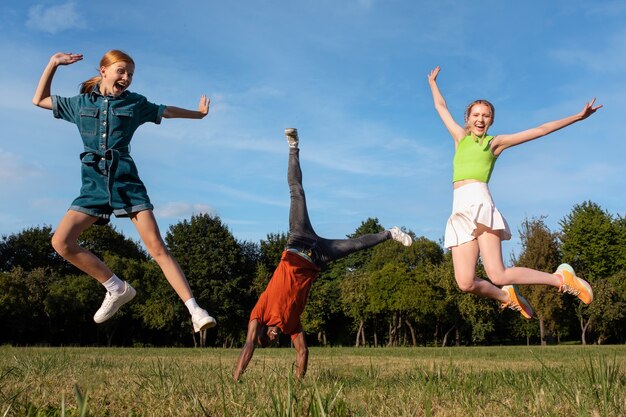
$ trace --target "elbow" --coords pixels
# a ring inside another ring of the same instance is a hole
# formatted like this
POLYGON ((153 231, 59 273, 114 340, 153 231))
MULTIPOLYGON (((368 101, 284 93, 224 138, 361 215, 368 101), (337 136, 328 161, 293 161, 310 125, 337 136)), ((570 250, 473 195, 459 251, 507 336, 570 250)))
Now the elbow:
POLYGON ((535 139, 536 138, 539 138, 547 135, 553 131, 549 127, 545 126, 540 126, 537 130, 535 139))
POLYGON ((447 106, 445 102, 446 101, 439 101, 434 103, 434 107, 439 114, 441 111, 445 111, 447 110, 447 106))
POLYGON ((41 98, 36 96, 32 98, 32 103, 36 106, 41 108, 48 109, 52 110, 52 102, 50 98, 41 98))

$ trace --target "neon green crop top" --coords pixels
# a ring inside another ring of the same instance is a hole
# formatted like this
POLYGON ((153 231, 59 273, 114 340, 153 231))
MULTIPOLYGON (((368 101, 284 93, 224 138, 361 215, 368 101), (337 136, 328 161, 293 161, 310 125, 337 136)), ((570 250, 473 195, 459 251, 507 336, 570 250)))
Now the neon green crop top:
POLYGON ((468 179, 473 179, 487 183, 489 180, 497 158, 491 151, 490 144, 494 137, 492 136, 485 136, 482 140, 476 136, 468 135, 463 138, 459 143, 456 150, 453 161, 453 182, 468 179))

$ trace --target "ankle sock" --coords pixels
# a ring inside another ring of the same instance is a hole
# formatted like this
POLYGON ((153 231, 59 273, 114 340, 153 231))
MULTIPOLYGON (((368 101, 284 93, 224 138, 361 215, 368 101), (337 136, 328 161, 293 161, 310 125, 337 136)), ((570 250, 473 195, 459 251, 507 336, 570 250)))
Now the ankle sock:
POLYGON ((191 298, 185 302, 185 304, 188 309, 190 314, 191 314, 192 316, 196 309, 200 308, 196 301, 194 297, 191 298))
POLYGON ((114 274, 111 278, 103 283, 102 282, 103 286, 107 289, 107 291, 113 294, 120 294, 124 292, 125 288, 125 284, 123 280, 122 280, 114 274))

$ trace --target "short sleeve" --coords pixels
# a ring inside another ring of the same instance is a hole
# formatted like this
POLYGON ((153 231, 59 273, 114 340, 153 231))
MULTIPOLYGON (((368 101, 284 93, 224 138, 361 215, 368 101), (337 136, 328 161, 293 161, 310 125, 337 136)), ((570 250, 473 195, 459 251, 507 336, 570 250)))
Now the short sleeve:
POLYGON ((68 98, 55 95, 51 96, 53 116, 56 118, 62 119, 76 124, 78 123, 78 118, 81 96, 76 96, 68 98))
POLYGON ((157 124, 161 124, 162 117, 166 107, 165 105, 159 105, 149 102, 145 97, 141 96, 137 102, 136 107, 138 114, 139 124, 141 124, 149 122, 157 124))

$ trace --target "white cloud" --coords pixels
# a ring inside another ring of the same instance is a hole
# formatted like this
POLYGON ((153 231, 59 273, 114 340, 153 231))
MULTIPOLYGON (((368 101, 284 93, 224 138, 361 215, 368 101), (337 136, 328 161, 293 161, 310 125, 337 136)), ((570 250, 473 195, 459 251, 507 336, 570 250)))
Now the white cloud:
POLYGON ((35 165, 23 162, 18 155, 11 152, 6 152, 0 148, 0 181, 5 182, 15 182, 22 181, 24 178, 36 176, 41 174, 41 168, 35 165))
POLYGON ((31 29, 47 32, 51 34, 55 34, 70 29, 81 29, 86 27, 80 14, 77 12, 75 3, 70 2, 63 4, 54 6, 46 7, 42 5, 37 5, 30 8, 28 12, 28 19, 26 22, 26 26, 31 29))
POLYGON ((169 202, 164 204, 160 204, 154 210, 157 217, 162 218, 173 218, 190 217, 195 214, 209 214, 214 215, 215 211, 213 208, 207 205, 199 204, 193 204, 182 202, 169 202))

